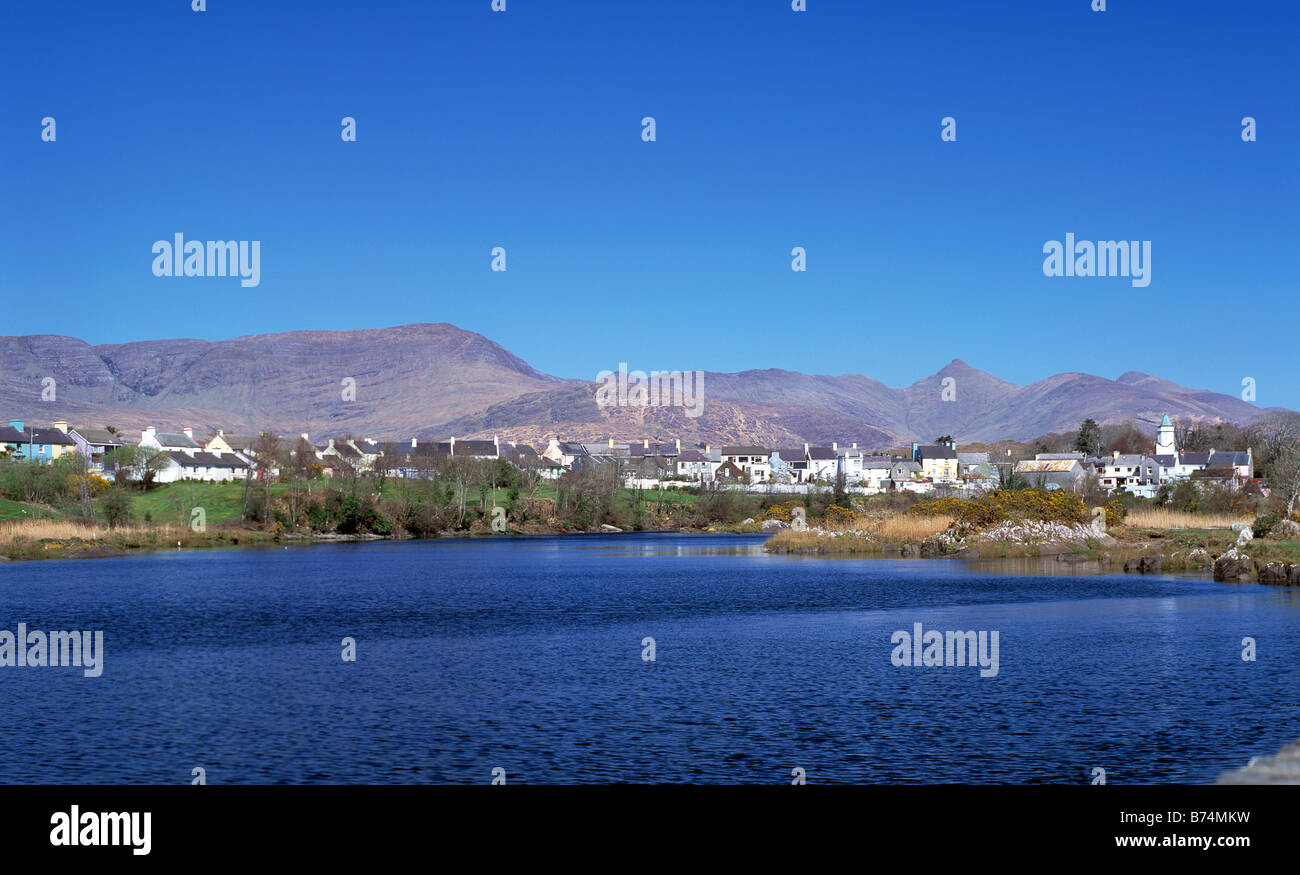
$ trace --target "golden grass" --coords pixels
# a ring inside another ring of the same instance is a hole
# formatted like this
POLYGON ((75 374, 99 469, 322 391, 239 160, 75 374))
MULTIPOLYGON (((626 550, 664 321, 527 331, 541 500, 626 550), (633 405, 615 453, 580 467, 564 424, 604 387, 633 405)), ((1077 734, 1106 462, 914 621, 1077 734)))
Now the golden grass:
POLYGON ((899 515, 872 521, 867 528, 872 534, 886 541, 895 542, 917 543, 947 529, 954 519, 946 515, 926 516, 917 516, 899 515))
POLYGON ((44 540, 57 541, 97 541, 106 537, 110 531, 118 535, 142 534, 146 532, 153 534, 189 533, 188 529, 172 525, 133 526, 110 530, 101 525, 68 520, 31 519, 27 520, 12 520, 0 522, 0 547, 11 545, 16 539, 32 542, 44 540))
POLYGON ((1123 521, 1126 528, 1185 529, 1229 528, 1235 523, 1249 523, 1253 520, 1252 516, 1229 513, 1193 513, 1163 508, 1140 508, 1130 511, 1123 521))

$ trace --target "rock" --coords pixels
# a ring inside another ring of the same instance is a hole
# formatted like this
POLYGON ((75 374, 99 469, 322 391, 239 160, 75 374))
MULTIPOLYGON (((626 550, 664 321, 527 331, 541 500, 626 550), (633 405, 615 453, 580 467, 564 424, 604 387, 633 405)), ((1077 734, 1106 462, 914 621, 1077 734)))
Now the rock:
POLYGON ((742 521, 742 525, 752 524, 755 522, 754 518, 750 517, 742 521))
POLYGON ((75 559, 106 558, 126 555, 124 551, 116 547, 108 545, 99 545, 97 546, 89 547, 72 550, 64 554, 61 558, 66 559, 75 559))
POLYGON ((1163 559, 1158 556, 1145 556, 1143 557, 1129 559, 1125 561, 1123 569, 1125 573, 1136 573, 1145 574, 1160 573, 1162 569, 1163 559))
POLYGON ((1262 584, 1285 585, 1289 584, 1289 568, 1292 567, 1281 563, 1268 563, 1258 570, 1258 582, 1262 584))
POLYGON ((790 528, 788 524, 780 520, 774 519, 767 519, 762 522, 762 528, 766 531, 790 528))
POLYGON ((1253 529, 1247 525, 1240 530, 1236 544, 1238 546, 1243 546, 1254 538, 1253 529))
POLYGON ((1256 579, 1257 575, 1254 561, 1244 554, 1239 554, 1235 547, 1216 559, 1213 566, 1213 577, 1215 581, 1224 582, 1247 582, 1256 579))
POLYGON ((903 558, 920 558, 922 555, 921 549, 919 545, 911 544, 904 544, 901 549, 901 554, 903 558))
POLYGON ((944 554, 946 552, 944 544, 935 538, 927 538, 920 546, 920 554, 925 557, 932 557, 944 554))
POLYGON ((1300 784, 1300 743, 1292 743, 1283 747, 1275 757, 1253 757, 1244 768, 1221 774, 1218 779, 1218 784, 1300 784))
POLYGON ((1200 566, 1209 566, 1213 564, 1213 560, 1208 552, 1203 548, 1198 547, 1189 553, 1187 560, 1189 564, 1200 566))
POLYGON ((1242 522, 1238 522, 1231 525, 1231 530, 1235 532, 1240 532, 1247 528, 1249 528, 1250 524, 1242 522))
POLYGON ((1270 531, 1270 537, 1282 539, 1287 539, 1300 537, 1300 524, 1290 519, 1283 519, 1274 524, 1270 531))
POLYGON ((1292 564, 1288 566, 1288 585, 1295 586, 1300 586, 1300 564, 1292 564))
POLYGON ((1 555, 0 556, 0 562, 6 562, 11 561, 7 556, 1 555))
POLYGON ((614 533, 621 533, 623 530, 619 527, 607 524, 603 524, 601 527, 601 532, 614 533))

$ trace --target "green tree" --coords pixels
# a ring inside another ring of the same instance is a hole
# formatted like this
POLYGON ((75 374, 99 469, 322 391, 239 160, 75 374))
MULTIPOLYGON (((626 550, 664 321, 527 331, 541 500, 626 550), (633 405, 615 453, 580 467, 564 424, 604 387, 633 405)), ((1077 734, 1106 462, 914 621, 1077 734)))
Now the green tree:
POLYGON ((1100 454, 1102 447, 1102 439, 1101 430, 1097 422, 1091 418, 1087 418, 1081 424, 1074 445, 1076 450, 1088 456, 1094 456, 1100 454))

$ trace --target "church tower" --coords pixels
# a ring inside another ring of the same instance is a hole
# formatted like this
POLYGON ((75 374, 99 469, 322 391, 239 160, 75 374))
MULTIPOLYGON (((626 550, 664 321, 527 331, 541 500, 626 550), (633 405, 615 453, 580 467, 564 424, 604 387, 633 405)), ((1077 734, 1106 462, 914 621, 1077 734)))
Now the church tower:
POLYGON ((1165 413, 1158 429, 1155 450, 1155 455, 1170 455, 1177 456, 1174 433, 1174 427, 1167 413, 1165 413))

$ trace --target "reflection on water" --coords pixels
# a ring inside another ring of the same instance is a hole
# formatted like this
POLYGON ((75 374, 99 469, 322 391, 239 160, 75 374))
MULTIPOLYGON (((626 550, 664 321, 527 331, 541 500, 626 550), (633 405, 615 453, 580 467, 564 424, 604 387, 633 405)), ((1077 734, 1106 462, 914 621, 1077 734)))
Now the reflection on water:
POLYGON ((809 782, 1085 783, 1102 766, 1110 783, 1203 782, 1300 736, 1300 591, 1181 577, 1105 573, 1046 560, 891 560, 768 555, 761 536, 614 535, 593 537, 484 539, 155 554, 105 561, 14 563, 0 571, 1 628, 104 630, 104 674, 92 680, 71 669, 0 667, 0 782, 188 782, 194 766, 204 766, 212 783, 278 782, 487 783, 497 766, 515 783, 634 782, 788 782, 791 767, 806 768, 809 782), (1000 672, 987 679, 968 667, 895 667, 891 634, 919 623, 932 630, 997 630, 1000 637, 1000 672), (357 662, 340 660, 342 638, 356 638, 357 662), (1256 661, 1242 661, 1242 638, 1258 641, 1256 661), (655 661, 641 658, 646 637, 655 640, 655 661))

